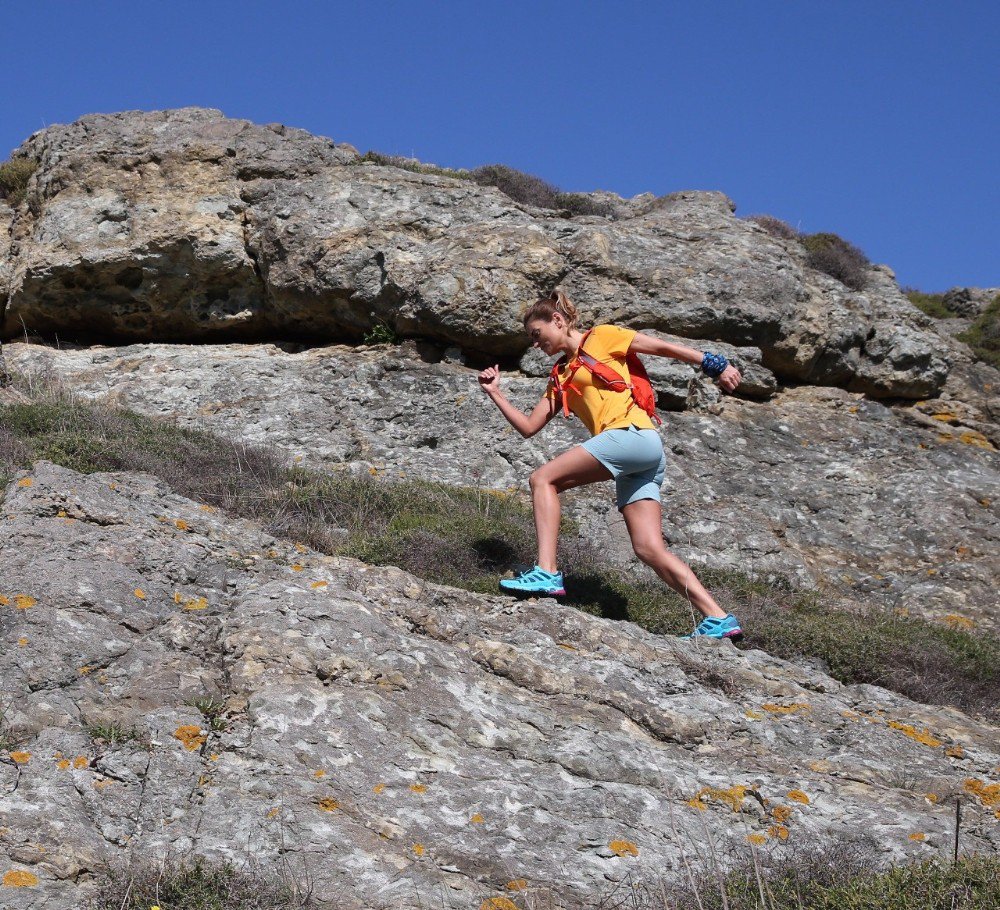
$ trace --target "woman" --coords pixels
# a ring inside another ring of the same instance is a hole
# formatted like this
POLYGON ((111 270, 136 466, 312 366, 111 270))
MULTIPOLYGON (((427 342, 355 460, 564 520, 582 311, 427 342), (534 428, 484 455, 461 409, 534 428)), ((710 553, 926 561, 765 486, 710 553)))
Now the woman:
POLYGON ((553 418, 560 407, 579 416, 593 437, 553 459, 530 476, 538 549, 537 565, 514 579, 502 579, 499 586, 509 593, 557 596, 565 594, 562 573, 558 571, 556 556, 560 514, 559 493, 582 485, 615 478, 618 507, 624 518, 636 557, 651 567, 671 588, 685 596, 705 617, 692 634, 684 637, 743 638, 737 618, 721 609, 687 565, 665 548, 661 527, 660 489, 666 465, 662 442, 649 413, 638 405, 626 360, 628 353, 666 356, 700 366, 728 393, 736 389, 742 379, 740 372, 720 355, 703 353, 616 326, 599 325, 586 334, 576 327, 578 311, 562 290, 535 302, 524 315, 524 325, 533 345, 548 355, 565 354, 553 373, 545 394, 528 415, 513 405, 499 389, 499 366, 488 367, 478 375, 480 386, 514 428, 525 438, 533 436, 553 418), (594 363, 609 366, 622 381, 610 382, 607 370, 594 363))

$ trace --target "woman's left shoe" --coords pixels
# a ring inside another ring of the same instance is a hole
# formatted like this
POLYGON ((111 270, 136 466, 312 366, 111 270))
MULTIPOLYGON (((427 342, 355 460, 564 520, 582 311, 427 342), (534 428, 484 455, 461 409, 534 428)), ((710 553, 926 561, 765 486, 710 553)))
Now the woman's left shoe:
POLYGON ((512 579, 501 579, 499 583, 501 590, 507 593, 524 595, 547 596, 562 596, 566 594, 562 572, 550 573, 537 566, 512 579))
POLYGON ((713 617, 706 617, 692 633, 680 636, 681 639, 689 640, 696 637, 727 638, 735 642, 743 639, 743 633, 739 623, 735 616, 730 614, 723 618, 713 617))

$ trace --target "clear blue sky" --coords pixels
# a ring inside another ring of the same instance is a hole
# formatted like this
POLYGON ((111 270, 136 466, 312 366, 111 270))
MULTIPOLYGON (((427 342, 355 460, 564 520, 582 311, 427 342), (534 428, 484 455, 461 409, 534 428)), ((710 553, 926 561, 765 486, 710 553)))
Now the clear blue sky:
POLYGON ((1000 286, 1000 4, 994 0, 809 0, 500 2, 300 2, 36 0, 3 4, 0 158, 45 124, 70 121, 87 113, 200 105, 259 122, 278 121, 367 148, 461 168, 498 161, 543 177, 567 190, 609 189, 624 195, 695 188, 723 190, 737 202, 738 214, 771 213, 806 231, 834 230, 895 270, 900 282, 933 291, 956 285, 1000 286))

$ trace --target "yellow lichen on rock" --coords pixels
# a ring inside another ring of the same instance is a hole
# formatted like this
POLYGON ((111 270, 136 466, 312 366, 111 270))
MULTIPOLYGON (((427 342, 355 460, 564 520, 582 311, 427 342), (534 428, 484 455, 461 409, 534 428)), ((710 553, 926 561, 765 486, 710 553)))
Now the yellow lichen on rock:
POLYGON ((484 817, 479 813, 474 813, 470 819, 470 824, 480 824, 484 823, 484 817))
POLYGON ((928 728, 919 731, 915 726, 896 721, 889 721, 887 725, 891 728, 898 730, 915 741, 930 747, 937 747, 942 745, 942 741, 934 737, 928 728))
POLYGON ((769 827, 768 830, 768 834, 773 838, 781 840, 787 840, 789 833, 788 828, 783 825, 777 824, 769 827))
POLYGON ((771 811, 772 816, 778 824, 782 824, 788 821, 792 814, 793 810, 791 806, 774 806, 771 811))
POLYGON ((318 803, 319 808, 327 812, 332 812, 339 809, 339 803, 333 798, 328 797, 319 800, 318 803))
POLYGON ((419 843, 417 843, 412 846, 412 850, 415 855, 419 857, 423 856, 425 852, 425 849, 423 845, 419 843))
POLYGON ((10 758, 17 764, 26 764, 30 761, 31 753, 27 751, 15 751, 10 753, 10 758))
POLYGON ((4 886, 11 887, 32 887, 38 884, 39 880, 36 875, 25 870, 11 870, 4 874, 2 880, 4 886))
POLYGON ((609 849, 617 856, 622 857, 628 856, 635 857, 639 856, 639 850, 636 844, 626 840, 613 840, 608 845, 609 849))
POLYGON ((810 799, 803 791, 795 789, 788 792, 786 797, 792 800, 807 805, 810 803, 810 799))
POLYGON ((511 891, 517 891, 526 890, 528 887, 528 882, 524 879, 516 879, 507 883, 505 887, 511 891))
POLYGON ((926 841, 926 834, 923 832, 914 832, 909 835, 909 840, 917 842, 921 842, 926 841))
POLYGON ((426 792, 428 788, 426 785, 416 783, 409 786, 410 791, 417 794, 421 794, 426 792))
POLYGON ((985 808, 994 808, 1000 806, 1000 783, 988 784, 983 781, 973 778, 965 779, 964 788, 966 792, 977 797, 985 808))
POLYGON ((757 846, 765 844, 767 841, 767 836, 760 834, 754 833, 747 836, 747 841, 752 844, 757 846))
POLYGON ((807 703, 794 703, 787 705, 780 705, 773 703, 765 703, 762 707, 763 710, 773 714, 782 715, 786 715, 809 712, 813 708, 807 703))
MULTIPOLYGON (((703 787, 689 804, 693 806, 695 802, 714 799, 729 805, 733 812, 739 811, 748 789, 746 785, 734 785, 728 788, 703 787)), ((695 808, 704 808, 704 805, 700 805, 695 808)))
POLYGON ((487 898, 480 906, 480 910, 519 910, 516 904, 504 896, 487 898))
POLYGON ((14 604, 16 609, 23 610, 29 609, 37 604, 37 600, 33 596, 25 594, 17 594, 14 598, 14 604))
POLYGON ((386 784, 383 783, 379 783, 373 786, 373 792, 377 795, 383 793, 386 788, 386 784))
POLYGON ((200 727, 196 725, 181 725, 175 731, 173 736, 181 742, 187 751, 193 751, 201 747, 207 740, 207 735, 203 733, 200 727))
POLYGON ((962 630, 969 630, 975 628, 975 623, 972 619, 956 614, 948 614, 943 617, 943 622, 951 628, 962 630))

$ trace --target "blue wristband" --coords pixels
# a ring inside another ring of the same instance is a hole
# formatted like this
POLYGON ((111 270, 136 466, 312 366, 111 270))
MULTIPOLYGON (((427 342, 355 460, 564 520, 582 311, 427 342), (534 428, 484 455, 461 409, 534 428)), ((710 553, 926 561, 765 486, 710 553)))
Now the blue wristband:
POLYGON ((728 360, 722 354, 715 354, 706 352, 703 357, 701 368, 703 372, 712 378, 716 378, 722 374, 729 364, 728 360))

